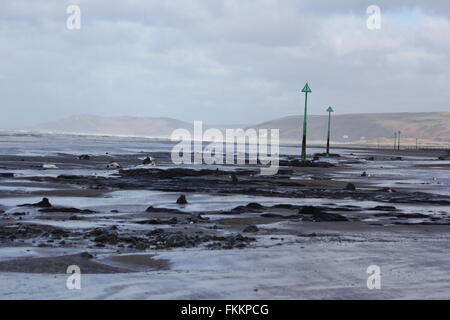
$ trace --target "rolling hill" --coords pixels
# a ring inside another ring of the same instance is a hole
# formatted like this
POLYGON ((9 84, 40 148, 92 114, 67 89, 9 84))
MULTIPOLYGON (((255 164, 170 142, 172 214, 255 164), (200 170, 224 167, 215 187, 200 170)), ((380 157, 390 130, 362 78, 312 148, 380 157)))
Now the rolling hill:
MULTIPOLYGON (((370 141, 376 139, 392 139, 394 132, 401 131, 402 139, 416 139, 446 142, 450 142, 450 112, 432 112, 428 113, 389 113, 367 114, 332 114, 332 141, 346 143, 362 141, 370 141)), ((107 117, 91 115, 77 115, 60 120, 39 125, 35 129, 72 133, 123 135, 143 136, 168 138, 175 129, 183 128, 193 131, 193 123, 167 118, 129 117, 125 116, 115 117, 107 117)), ((299 143, 303 121, 303 116, 289 116, 257 124, 247 126, 253 128, 280 129, 280 141, 288 143, 292 142, 299 143)), ((328 115, 309 115, 308 120, 308 141, 322 141, 326 140, 327 125, 328 115)), ((233 125, 226 128, 237 128, 233 125)), ((205 129, 212 126, 204 125, 205 129)), ((218 126, 222 130, 225 126, 218 126)))
POLYGON ((38 125, 34 129, 46 130, 58 132, 71 133, 96 134, 119 135, 146 136, 153 137, 168 138, 175 129, 182 128, 192 130, 193 126, 191 123, 169 118, 130 117, 126 116, 107 117, 92 115, 77 115, 59 120, 38 125))
MULTIPOLYGON (((450 112, 432 112, 428 113, 390 113, 368 114, 333 114, 331 122, 332 134, 331 140, 338 142, 354 142, 362 140, 371 140, 381 138, 393 138, 394 132, 401 131, 402 138, 407 138, 440 141, 450 141, 450 112)), ((303 126, 303 116, 291 116, 273 120, 256 125, 256 128, 280 128, 280 140, 287 142, 298 142, 300 137, 303 126)), ((314 141, 322 141, 326 140, 327 127, 328 116, 309 115, 308 118, 308 139, 314 141)))

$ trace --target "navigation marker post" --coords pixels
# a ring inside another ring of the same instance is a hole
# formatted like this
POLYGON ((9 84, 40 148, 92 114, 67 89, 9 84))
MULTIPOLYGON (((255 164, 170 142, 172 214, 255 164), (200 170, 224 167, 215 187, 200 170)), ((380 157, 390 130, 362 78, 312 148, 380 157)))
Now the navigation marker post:
POLYGON ((304 162, 306 162, 306 144, 307 124, 307 99, 308 93, 310 93, 312 92, 307 82, 301 92, 304 92, 305 94, 305 106, 304 113, 303 132, 302 147, 301 160, 304 162))
POLYGON ((331 113, 335 111, 333 109, 330 105, 326 111, 329 113, 328 122, 328 131, 327 140, 326 157, 330 157, 330 129, 331 117, 331 113))
POLYGON ((400 143, 401 131, 398 131, 398 144, 397 145, 399 151, 400 149, 400 143))
POLYGON ((397 132, 394 132, 394 150, 398 149, 397 148, 397 132))

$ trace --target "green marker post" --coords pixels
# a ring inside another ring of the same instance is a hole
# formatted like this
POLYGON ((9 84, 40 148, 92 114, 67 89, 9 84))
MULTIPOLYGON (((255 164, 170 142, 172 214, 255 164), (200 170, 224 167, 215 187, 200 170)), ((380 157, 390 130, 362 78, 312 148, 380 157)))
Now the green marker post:
POLYGON ((326 155, 324 156, 329 157, 330 157, 330 131, 331 117, 331 113, 335 111, 333 109, 330 105, 326 111, 329 113, 328 122, 328 131, 327 140, 326 155))
POLYGON ((307 82, 302 91, 300 91, 305 93, 305 105, 304 114, 303 131, 302 148, 301 159, 304 163, 306 160, 306 144, 307 124, 307 99, 308 93, 310 93, 312 92, 307 82))
POLYGON ((394 132, 394 150, 398 149, 397 148, 397 132, 394 132))

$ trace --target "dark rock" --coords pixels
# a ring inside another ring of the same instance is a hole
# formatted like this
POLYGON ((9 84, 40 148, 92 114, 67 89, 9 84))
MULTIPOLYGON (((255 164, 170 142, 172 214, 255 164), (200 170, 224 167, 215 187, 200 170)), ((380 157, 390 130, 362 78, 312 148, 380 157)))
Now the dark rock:
POLYGON ((368 210, 377 211, 396 211, 397 209, 396 207, 392 206, 378 206, 371 208, 368 210))
POLYGON ((152 236, 164 234, 166 232, 162 229, 157 229, 153 230, 147 233, 148 236, 152 236))
POLYGON ((361 177, 367 177, 368 175, 366 171, 364 171, 361 175, 361 177))
POLYGON ((148 220, 136 221, 137 224, 150 225, 155 225, 164 224, 160 221, 162 220, 156 219, 152 219, 148 220))
POLYGON ((19 207, 30 206, 28 207, 33 207, 48 208, 52 207, 51 203, 50 203, 48 198, 43 198, 42 200, 36 203, 32 204, 25 204, 19 205, 19 207))
POLYGON ((86 154, 82 154, 84 155, 81 155, 77 158, 80 160, 90 160, 90 156, 86 154))
POLYGON ((165 208, 156 208, 152 206, 149 206, 146 210, 147 213, 154 213, 152 212, 164 213, 177 214, 188 215, 189 213, 177 209, 165 208))
POLYGON ((299 213, 302 214, 309 214, 307 215, 314 214, 319 214, 324 213, 324 212, 323 208, 319 207, 311 206, 305 206, 299 210, 299 213))
POLYGON ((234 208, 229 211, 222 211, 221 214, 239 214, 249 212, 259 212, 266 208, 266 207, 258 203, 250 203, 244 206, 238 206, 234 208))
MULTIPOLYGON (((342 156, 339 154, 333 153, 331 153, 327 156, 332 157, 336 157, 338 158, 342 156)), ((313 155, 316 156, 321 157, 325 157, 328 155, 325 153, 317 153, 313 155)))
POLYGON ((345 189, 350 191, 354 191, 356 190, 356 186, 352 183, 349 183, 347 184, 345 189))
POLYGON ((264 206, 258 203, 250 203, 245 207, 253 209, 263 209, 264 207, 264 206))
POLYGON ((118 163, 114 161, 110 161, 107 165, 106 167, 109 169, 117 169, 121 168, 121 165, 118 163))
POLYGON ((146 158, 145 157, 142 163, 144 165, 148 165, 153 164, 151 165, 155 164, 154 159, 149 157, 148 155, 146 158))
POLYGON ((102 228, 96 228, 92 230, 88 233, 88 234, 92 236, 99 236, 105 234, 109 233, 108 232, 106 229, 102 228))
POLYGON ((64 207, 50 207, 52 208, 48 208, 40 209, 39 212, 48 213, 74 213, 89 214, 96 213, 95 211, 87 209, 83 209, 64 207))
POLYGON ((208 218, 202 217, 199 213, 198 215, 194 215, 188 218, 187 219, 188 222, 197 223, 204 221, 208 221, 210 219, 208 218))
POLYGON ((71 217, 70 215, 69 220, 83 220, 83 218, 81 217, 79 217, 75 215, 72 216, 71 217))
POLYGON ((302 161, 299 159, 296 159, 292 160, 280 160, 279 163, 280 166, 301 167, 312 167, 327 168, 334 167, 335 165, 331 163, 327 162, 313 161, 302 161))
POLYGON ((380 217, 394 217, 402 219, 416 219, 420 218, 422 219, 426 218, 430 218, 430 216, 423 214, 416 213, 408 214, 389 213, 378 213, 380 214, 376 214, 373 216, 380 217))
POLYGON ((254 233, 259 231, 258 227, 254 225, 250 225, 248 226, 245 228, 244 228, 243 232, 250 233, 254 233))
POLYGON ((349 205, 344 205, 346 206, 342 206, 334 208, 330 208, 330 210, 335 211, 349 212, 356 211, 361 211, 361 207, 349 205))
MULTIPOLYGON (((150 177, 157 179, 166 179, 190 177, 215 176, 219 174, 222 175, 229 175, 229 172, 225 171, 220 171, 209 169, 203 169, 199 170, 184 168, 171 168, 167 169, 147 168, 140 168, 136 169, 123 169, 118 172, 123 176, 150 177)), ((238 174, 250 176, 249 175, 257 173, 260 170, 240 170, 238 174)))
POLYGON ((3 178, 14 178, 15 174, 14 176, 14 173, 0 173, 0 177, 3 178))
POLYGON ((14 215, 12 216, 23 216, 29 214, 26 212, 16 212, 12 214, 14 215))
POLYGON ((188 203, 185 195, 180 195, 176 202, 178 204, 186 204, 188 203))
POLYGON ((266 214, 262 214, 259 216, 266 218, 270 218, 293 219, 300 219, 301 217, 301 215, 285 215, 270 213, 264 213, 266 214))
POLYGON ((92 259, 93 257, 94 256, 87 252, 82 252, 81 254, 80 252, 80 257, 88 259, 92 259))
POLYGON ((263 214, 262 214, 259 216, 266 218, 284 218, 284 216, 279 214, 267 213, 263 214))
POLYGON ((117 235, 114 233, 110 233, 112 234, 104 234, 99 236, 94 239, 94 242, 105 244, 115 245, 117 244, 119 240, 117 235))
POLYGON ((139 221, 138 221, 135 223, 142 224, 154 225, 169 224, 177 224, 177 222, 178 222, 176 217, 166 220, 154 219, 139 221))
POLYGON ((293 205, 289 204, 276 204, 278 205, 274 205, 272 208, 288 209, 296 209, 298 206, 293 205))
POLYGON ((166 240, 166 244, 171 247, 181 247, 186 245, 186 241, 184 237, 182 235, 176 234, 171 234, 166 240))
POLYGON ((149 246, 148 244, 142 241, 140 242, 138 242, 135 246, 136 249, 139 250, 146 250, 149 246))

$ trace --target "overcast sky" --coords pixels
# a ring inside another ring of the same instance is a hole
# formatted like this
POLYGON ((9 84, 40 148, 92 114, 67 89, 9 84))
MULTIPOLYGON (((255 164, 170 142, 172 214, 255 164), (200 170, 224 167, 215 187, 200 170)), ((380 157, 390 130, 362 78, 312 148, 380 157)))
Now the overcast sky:
POLYGON ((324 114, 329 104, 339 113, 450 111, 450 1, 378 1, 220 0, 179 0, 139 1, 83 0, 75 1, 53 0, 0 0, 0 94, 1 108, 0 127, 22 127, 75 114, 120 115, 170 117, 188 121, 201 120, 210 123, 255 123, 289 115, 302 114, 304 96, 299 92, 307 80, 313 92, 309 97, 310 114, 324 114), (81 7, 81 30, 70 30, 66 28, 67 8, 72 3, 81 7), (381 7, 381 30, 369 30, 366 25, 368 5, 381 7))

